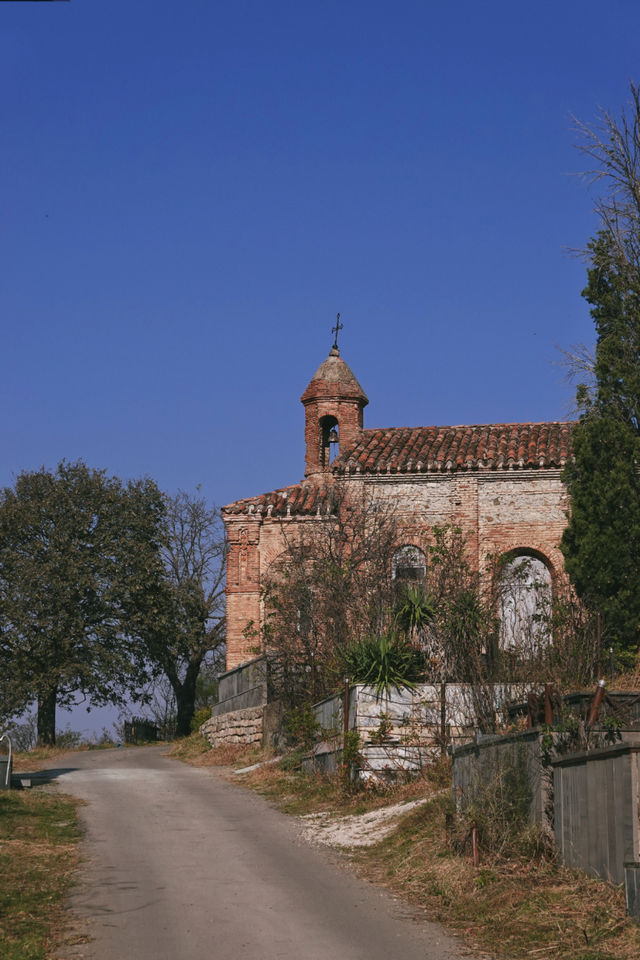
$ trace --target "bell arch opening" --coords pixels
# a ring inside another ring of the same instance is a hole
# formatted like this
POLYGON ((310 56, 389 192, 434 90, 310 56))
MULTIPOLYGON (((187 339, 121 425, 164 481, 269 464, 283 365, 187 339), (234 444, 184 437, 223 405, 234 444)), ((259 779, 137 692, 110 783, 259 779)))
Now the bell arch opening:
POLYGON ((338 454, 339 450, 339 424, 337 418, 331 415, 326 415, 321 418, 319 422, 319 440, 320 446, 319 455, 319 459, 321 467, 326 468, 331 464, 338 454))

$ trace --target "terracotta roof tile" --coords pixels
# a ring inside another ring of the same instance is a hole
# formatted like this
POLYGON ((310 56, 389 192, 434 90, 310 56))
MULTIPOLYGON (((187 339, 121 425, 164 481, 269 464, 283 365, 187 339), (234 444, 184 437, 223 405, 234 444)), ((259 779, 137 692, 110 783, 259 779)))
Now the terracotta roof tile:
POLYGON ((426 473, 453 470, 494 470, 514 468, 527 469, 563 467, 571 453, 572 422, 501 424, 436 427, 373 429, 363 430, 353 447, 341 455, 332 466, 335 474, 348 474, 354 472, 369 474, 392 473, 426 473))
MULTIPOLYGON (((572 421, 546 423, 500 424, 462 426, 374 429, 363 430, 352 447, 335 460, 332 468, 335 475, 362 474, 422 474, 461 471, 492 471, 517 469, 562 468, 571 455, 572 421)), ((222 508, 225 515, 256 514, 269 517, 312 516, 327 510, 327 492, 324 487, 309 482, 283 488, 255 497, 239 500, 222 508)))
POLYGON ((254 497, 236 501, 222 508, 222 513, 226 515, 255 514, 262 516, 285 517, 289 515, 304 516, 310 516, 326 511, 327 496, 324 488, 309 484, 301 484, 286 487, 254 497))

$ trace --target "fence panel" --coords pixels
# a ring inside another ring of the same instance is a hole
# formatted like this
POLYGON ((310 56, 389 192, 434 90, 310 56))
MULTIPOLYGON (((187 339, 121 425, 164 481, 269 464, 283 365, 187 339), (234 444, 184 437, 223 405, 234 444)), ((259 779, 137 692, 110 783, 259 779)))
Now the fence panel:
POLYGON ((557 847, 564 862, 569 866, 579 868, 593 875, 618 883, 625 882, 624 863, 640 861, 639 834, 638 781, 640 744, 622 744, 615 747, 563 757, 553 762, 554 778, 555 837, 557 847))

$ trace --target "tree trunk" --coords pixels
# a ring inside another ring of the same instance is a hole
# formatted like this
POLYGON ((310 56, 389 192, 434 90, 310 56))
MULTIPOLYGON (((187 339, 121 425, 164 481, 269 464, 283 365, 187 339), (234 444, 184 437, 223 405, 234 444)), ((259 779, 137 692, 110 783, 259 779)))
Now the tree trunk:
POLYGON ((38 745, 55 745, 56 737, 55 733, 56 711, 57 689, 56 688, 38 698, 37 725, 37 741, 38 745))
POLYGON ((191 723, 195 710, 196 684, 202 660, 189 663, 184 680, 180 685, 175 685, 174 690, 177 704, 176 737, 190 736, 191 731, 191 723))

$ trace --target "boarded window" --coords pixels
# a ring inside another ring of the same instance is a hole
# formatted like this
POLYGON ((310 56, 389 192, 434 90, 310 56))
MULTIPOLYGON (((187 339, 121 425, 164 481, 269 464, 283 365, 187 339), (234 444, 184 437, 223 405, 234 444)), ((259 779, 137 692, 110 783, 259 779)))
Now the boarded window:
POLYGON ((422 550, 412 545, 407 545, 401 547, 395 551, 392 561, 392 578, 397 581, 421 582, 425 580, 426 576, 426 556, 422 550))
POLYGON ((500 636, 502 649, 534 654, 549 642, 551 636, 550 613, 552 593, 551 574, 546 564, 538 557, 527 555, 518 555, 506 562, 501 572, 500 581, 500 611, 501 625, 500 636))

